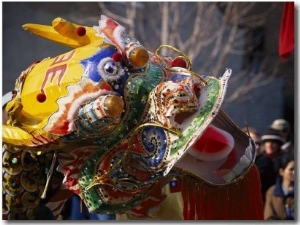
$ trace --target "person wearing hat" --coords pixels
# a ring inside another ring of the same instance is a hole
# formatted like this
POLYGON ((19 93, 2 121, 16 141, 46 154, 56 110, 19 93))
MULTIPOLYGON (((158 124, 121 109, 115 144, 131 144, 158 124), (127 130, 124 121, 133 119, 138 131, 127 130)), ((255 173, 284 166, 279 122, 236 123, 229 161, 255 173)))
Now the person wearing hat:
POLYGON ((275 119, 270 126, 270 129, 273 130, 280 132, 284 139, 284 143, 281 147, 282 151, 292 157, 294 157, 294 149, 292 141, 292 134, 291 127, 288 121, 287 121, 283 119, 275 119))
POLYGON ((262 135, 261 139, 263 143, 263 150, 266 155, 271 158, 276 158, 279 154, 283 153, 281 151, 281 146, 282 146, 284 142, 284 138, 282 136, 280 132, 273 130, 269 130, 263 135, 262 135))
POLYGON ((277 175, 278 173, 278 167, 280 156, 282 155, 281 146, 284 142, 284 140, 280 133, 280 132, 270 129, 261 136, 261 140, 263 144, 263 153, 257 157, 255 163, 259 171, 260 176, 261 180, 261 188, 263 200, 265 201, 265 194, 269 187, 275 184, 277 175))

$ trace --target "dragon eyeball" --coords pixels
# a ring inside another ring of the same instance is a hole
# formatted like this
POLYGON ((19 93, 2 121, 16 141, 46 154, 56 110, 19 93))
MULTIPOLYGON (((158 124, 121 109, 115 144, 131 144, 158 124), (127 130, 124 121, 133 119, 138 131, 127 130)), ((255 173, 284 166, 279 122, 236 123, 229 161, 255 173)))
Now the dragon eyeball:
POLYGON ((107 62, 104 66, 104 71, 108 73, 108 74, 112 74, 113 75, 117 73, 118 71, 118 69, 114 62, 107 62))
POLYGON ((126 73, 125 72, 121 65, 113 60, 113 58, 107 57, 100 61, 97 67, 98 72, 102 77, 105 81, 109 82, 117 80, 122 76, 126 73))

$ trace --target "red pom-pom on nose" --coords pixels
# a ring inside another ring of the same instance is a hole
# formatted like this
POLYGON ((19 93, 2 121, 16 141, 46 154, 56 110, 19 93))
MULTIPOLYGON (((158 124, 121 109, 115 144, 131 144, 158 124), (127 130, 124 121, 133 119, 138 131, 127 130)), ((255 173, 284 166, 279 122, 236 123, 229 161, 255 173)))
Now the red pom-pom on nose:
POLYGON ((187 68, 187 64, 185 60, 181 58, 177 58, 173 60, 172 63, 172 67, 176 67, 187 68))
POLYGON ((43 103, 46 99, 46 95, 42 92, 40 93, 36 96, 37 101, 41 103, 43 103))
POLYGON ((122 59, 122 54, 118 52, 115 52, 112 57, 115 62, 120 62, 122 59))
POLYGON ((78 27, 77 30, 77 35, 82 36, 84 36, 86 33, 86 29, 83 27, 78 27))

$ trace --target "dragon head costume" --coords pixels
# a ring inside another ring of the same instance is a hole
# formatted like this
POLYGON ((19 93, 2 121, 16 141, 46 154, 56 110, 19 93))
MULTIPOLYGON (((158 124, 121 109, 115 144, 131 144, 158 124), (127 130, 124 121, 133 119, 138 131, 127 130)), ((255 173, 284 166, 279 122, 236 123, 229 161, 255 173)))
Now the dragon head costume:
POLYGON ((37 219, 37 212, 43 206, 48 207, 56 219, 67 199, 73 192, 79 196, 91 212, 108 213, 126 212, 146 218, 151 210, 158 207, 165 197, 161 192, 161 187, 175 177, 182 181, 182 194, 184 198, 184 208, 183 213, 185 219, 262 219, 262 207, 259 176, 254 165, 255 153, 253 141, 235 125, 220 107, 225 96, 228 80, 232 72, 228 68, 220 78, 199 75, 192 70, 192 64, 187 55, 172 46, 165 45, 159 46, 155 52, 151 52, 144 47, 133 37, 128 36, 124 28, 114 20, 102 15, 98 26, 90 27, 75 24, 60 18, 54 19, 51 26, 35 24, 25 24, 23 28, 32 33, 72 48, 71 51, 53 58, 47 58, 34 63, 24 70, 16 81, 12 99, 6 107, 9 117, 7 124, 2 126, 3 149, 3 219, 37 219), (160 54, 163 47, 173 51, 176 56, 164 56, 160 54))

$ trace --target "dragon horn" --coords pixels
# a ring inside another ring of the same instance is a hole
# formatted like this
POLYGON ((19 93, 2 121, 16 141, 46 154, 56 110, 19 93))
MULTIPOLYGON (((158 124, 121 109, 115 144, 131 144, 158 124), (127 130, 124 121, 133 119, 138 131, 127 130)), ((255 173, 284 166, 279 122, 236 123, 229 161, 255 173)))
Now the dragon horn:
POLYGON ((24 30, 29 31, 29 32, 47 39, 55 42, 61 44, 74 48, 81 47, 92 43, 100 39, 95 35, 96 31, 91 27, 83 26, 77 25, 79 24, 72 23, 62 18, 58 17, 52 21, 52 26, 36 24, 25 24, 22 26, 24 30))
POLYGON ((102 15, 99 22, 99 26, 94 26, 95 30, 97 30, 100 37, 103 37, 105 42, 109 44, 115 45, 119 50, 126 58, 129 64, 135 68, 142 68, 147 64, 149 57, 148 51, 134 38, 128 36, 125 31, 125 28, 110 18, 104 15, 102 15))

